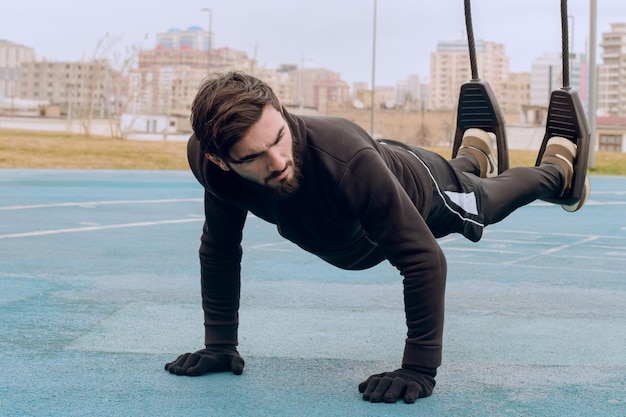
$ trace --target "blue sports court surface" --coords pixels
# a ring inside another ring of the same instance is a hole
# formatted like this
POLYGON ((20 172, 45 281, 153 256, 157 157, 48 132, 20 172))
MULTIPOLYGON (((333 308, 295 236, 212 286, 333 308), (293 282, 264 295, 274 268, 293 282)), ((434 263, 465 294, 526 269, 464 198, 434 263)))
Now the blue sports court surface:
POLYGON ((361 273, 337 270, 280 238, 273 227, 254 217, 248 219, 245 231, 240 336, 240 351, 247 362, 243 376, 226 373, 194 377, 177 377, 162 368, 179 354, 203 348, 203 319, 200 301, 198 247, 203 218, 202 189, 189 172, 34 170, 0 170, 0 416, 539 416, 626 416, 626 178, 591 176, 591 199, 581 211, 573 214, 542 201, 523 208, 504 221, 488 228, 482 241, 476 244, 454 235, 439 240, 449 260, 444 357, 433 396, 413 404, 371 404, 362 400, 356 386, 369 375, 397 368, 403 352, 405 332, 401 276, 388 264, 361 273))

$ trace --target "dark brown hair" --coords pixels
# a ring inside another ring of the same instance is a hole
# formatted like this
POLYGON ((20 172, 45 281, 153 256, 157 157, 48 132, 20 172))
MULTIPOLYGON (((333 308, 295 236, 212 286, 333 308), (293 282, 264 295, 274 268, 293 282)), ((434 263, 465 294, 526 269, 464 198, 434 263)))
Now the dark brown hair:
POLYGON ((215 74, 208 77, 203 81, 192 104, 190 120, 193 130, 201 145, 203 152, 215 155, 227 161, 229 157, 229 151, 232 146, 243 137, 250 127, 259 120, 264 109, 268 104, 281 112, 281 106, 279 100, 268 84, 253 76, 240 72, 229 72, 224 74, 215 74))

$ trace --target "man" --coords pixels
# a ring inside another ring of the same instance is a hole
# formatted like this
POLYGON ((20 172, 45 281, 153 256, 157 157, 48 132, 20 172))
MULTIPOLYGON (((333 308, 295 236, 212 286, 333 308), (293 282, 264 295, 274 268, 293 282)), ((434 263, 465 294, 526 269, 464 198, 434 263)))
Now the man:
MULTIPOLYGON (((369 268, 386 259, 398 269, 404 278, 404 300, 408 332, 400 369, 371 376, 358 386, 365 400, 376 402, 394 402, 401 398, 409 404, 432 394, 437 368, 441 364, 446 260, 435 238, 458 232, 475 242, 479 240, 486 225, 498 222, 516 209, 537 199, 562 196, 571 185, 577 146, 563 138, 551 138, 540 166, 514 168, 492 178, 497 171, 490 134, 478 129, 469 129, 465 134, 456 158, 448 162, 436 154, 394 141, 375 141, 357 125, 344 119, 325 117, 299 117, 286 112, 268 85, 253 76, 235 72, 208 78, 201 86, 192 106, 191 120, 194 132, 188 143, 188 156, 191 169, 204 188, 205 218, 200 249, 202 302, 204 314, 206 348, 194 353, 185 353, 164 367, 176 375, 199 375, 209 372, 231 371, 241 375, 245 363, 236 349, 237 343, 242 228, 248 212, 276 225, 279 233, 305 250, 340 268, 358 270, 369 268)), ((575 206, 566 208, 571 211, 581 207, 585 198, 575 206)))

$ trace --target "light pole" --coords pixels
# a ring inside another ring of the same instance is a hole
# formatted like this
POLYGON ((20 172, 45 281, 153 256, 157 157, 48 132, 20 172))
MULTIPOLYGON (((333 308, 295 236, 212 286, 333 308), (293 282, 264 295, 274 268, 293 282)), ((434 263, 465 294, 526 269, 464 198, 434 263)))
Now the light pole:
POLYGON ((373 138, 374 134, 374 126, 375 104, 375 77, 376 55, 376 28, 377 6, 377 0, 374 0, 373 5, 374 6, 373 13, 373 31, 372 54, 371 82, 371 101, 370 134, 373 138))
POLYGON ((596 50, 597 26, 597 0, 590 0, 589 49, 589 98, 588 113, 590 132, 591 132, 590 139, 589 156, 588 165, 590 169, 595 169, 596 165, 595 156, 595 150, 597 137, 596 133, 597 89, 597 73, 596 50))
POLYGON ((212 10, 209 8, 202 8, 201 11, 204 12, 208 12, 209 19, 208 32, 207 58, 207 67, 210 68, 211 64, 212 39, 212 10))

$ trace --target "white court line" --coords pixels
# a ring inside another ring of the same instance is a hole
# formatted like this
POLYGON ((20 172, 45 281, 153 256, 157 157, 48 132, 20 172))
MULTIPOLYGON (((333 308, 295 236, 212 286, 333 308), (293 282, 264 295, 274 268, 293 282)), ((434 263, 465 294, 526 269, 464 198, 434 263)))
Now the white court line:
POLYGON ((105 201, 83 202, 70 202, 62 203, 40 204, 32 205, 10 206, 0 206, 0 210, 10 210, 33 209, 43 208, 62 207, 87 206, 112 205, 125 204, 155 204, 166 203, 189 202, 201 202, 204 200, 200 198, 191 198, 187 199, 169 199, 147 200, 117 200, 105 201))
POLYGON ((277 252, 285 252, 289 253, 294 252, 301 252, 301 250, 294 248, 279 248, 276 246, 281 246, 292 243, 287 241, 285 242, 273 243, 253 245, 246 248, 249 250, 257 250, 277 252))
POLYGON ((626 205, 626 201, 603 202, 598 201, 589 200, 583 204, 585 204, 585 206, 609 206, 622 205, 626 205))
POLYGON ((566 244, 557 246, 546 250, 539 253, 526 256, 503 263, 509 265, 523 263, 529 260, 542 256, 550 255, 572 247, 584 244, 588 242, 594 241, 600 238, 599 236, 590 236, 586 238, 571 244, 566 244))
POLYGON ((437 239, 439 244, 442 245, 460 240, 460 238, 451 236, 447 236, 442 238, 437 239))
POLYGON ((113 229, 151 226, 167 224, 174 224, 204 221, 204 218, 192 218, 188 219, 178 219, 158 221, 117 224, 98 226, 91 226, 75 228, 58 229, 19 233, 0 235, 0 239, 7 239, 29 237, 60 234, 69 233, 87 232, 113 229))
MULTIPOLYGON (((610 262, 622 262, 626 261, 626 252, 619 253, 615 252, 607 252, 603 255, 592 255, 594 256, 578 255, 574 256, 568 255, 554 255, 553 258, 576 259, 587 259, 595 261, 606 260, 610 262)), ((623 272, 623 270, 619 272, 623 272)))
POLYGON ((566 244, 551 248, 547 250, 540 253, 540 255, 549 255, 570 248, 574 246, 580 245, 588 242, 597 240, 599 238, 596 236, 592 236, 590 237, 582 240, 571 244, 566 244))
MULTIPOLYGON (((500 243, 545 246, 550 244, 550 242, 540 241, 532 241, 509 239, 497 239, 494 235, 503 233, 509 235, 528 235, 546 237, 555 236, 576 237, 581 239, 577 241, 569 244, 563 244, 551 247, 535 254, 526 254, 526 256, 504 262, 495 263, 492 265, 519 265, 530 266, 523 263, 529 260, 542 256, 547 256, 564 257, 557 254, 569 248, 586 244, 603 239, 612 240, 626 240, 626 237, 616 236, 594 235, 590 235, 570 233, 548 233, 520 230, 496 230, 486 231, 485 235, 490 234, 491 238, 483 238, 480 242, 486 242, 500 243)), ((567 255, 566 258, 571 259, 605 259, 613 261, 616 260, 621 261, 625 252, 620 252, 623 248, 622 246, 608 245, 597 245, 587 245, 586 247, 612 250, 612 256, 601 256, 567 255)), ((506 254, 510 255, 523 254, 523 252, 477 247, 479 248, 473 248, 449 246, 443 248, 447 251, 454 252, 470 252, 474 251, 478 252, 506 254)), ((474 262, 454 258, 451 262, 462 264, 483 264, 483 262, 474 263, 474 262)))
MULTIPOLYGON (((626 205, 626 201, 618 201, 610 202, 590 200, 588 200, 583 204, 586 206, 617 206, 626 205)), ((555 204, 541 201, 537 201, 529 204, 527 205, 532 206, 539 206, 543 207, 548 206, 552 206, 555 204)))
POLYGON ((624 191, 592 191, 593 195, 626 195, 626 190, 622 190, 624 191))
MULTIPOLYGON (((558 236, 575 237, 586 238, 593 237, 597 239, 609 239, 626 240, 626 237, 619 236, 605 235, 593 235, 577 233, 551 232, 542 232, 521 230, 501 229, 495 230, 486 230, 484 235, 501 234, 518 234, 522 235, 524 234, 528 235, 549 236, 558 236)), ((488 241, 500 241, 496 238, 489 238, 488 241)), ((519 241, 519 243, 529 243, 528 241, 519 241)), ((510 242, 518 242, 513 240, 510 242)), ((536 242, 529 242, 534 243, 536 242)))
POLYGON ((443 247, 444 251, 448 251, 465 252, 469 253, 473 252, 480 253, 494 253, 501 254, 518 255, 522 255, 527 253, 525 252, 518 251, 512 250, 506 250, 498 248, 493 249, 480 247, 475 248, 461 247, 443 247))
MULTIPOLYGON (((582 267, 578 265, 574 266, 567 266, 559 265, 555 266, 543 265, 535 265, 528 263, 516 264, 516 268, 539 270, 571 271, 576 271, 578 272, 583 271, 587 273, 606 274, 614 274, 622 277, 624 273, 623 269, 606 269, 582 267)), ((509 265, 509 263, 471 261, 462 259, 452 259, 447 262, 462 265, 475 265, 485 267, 493 266, 494 267, 501 267, 509 265)), ((593 257, 587 257, 574 256, 566 258, 570 259, 593 259, 593 257)), ((606 260, 614 260, 613 258, 606 260)))

